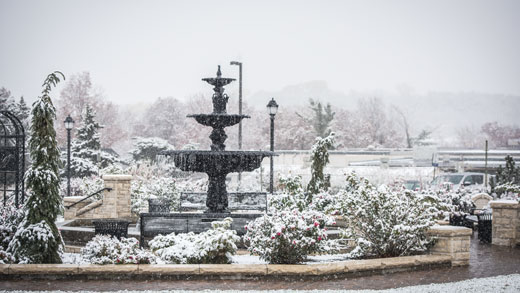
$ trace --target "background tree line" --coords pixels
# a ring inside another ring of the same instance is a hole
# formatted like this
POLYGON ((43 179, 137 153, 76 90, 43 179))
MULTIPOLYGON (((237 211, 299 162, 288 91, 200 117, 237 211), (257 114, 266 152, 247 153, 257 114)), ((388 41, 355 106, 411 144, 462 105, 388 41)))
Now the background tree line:
MULTIPOLYGON (((154 137, 163 139, 176 149, 189 148, 208 149, 210 144, 209 134, 212 129, 200 125, 193 119, 185 118, 188 114, 212 112, 211 100, 208 95, 197 94, 183 100, 173 97, 158 97, 150 103, 134 107, 118 105, 110 102, 100 89, 94 85, 88 72, 82 72, 70 76, 55 103, 57 114, 55 126, 59 145, 66 146, 66 131, 62 122, 68 114, 76 121, 77 128, 84 119, 85 110, 88 104, 94 114, 98 129, 101 148, 113 148, 120 153, 126 153, 131 150, 134 143, 132 138, 141 137, 154 137)), ((335 106, 320 100, 319 97, 310 97, 304 105, 285 107, 281 106, 275 120, 275 148, 279 150, 310 149, 316 136, 325 137, 331 132, 335 132, 335 149, 341 150, 352 148, 381 147, 409 147, 433 143, 432 136, 436 129, 417 129, 408 120, 408 115, 397 105, 386 104, 380 97, 368 97, 359 99, 355 108, 348 109, 335 106)), ((489 140, 491 147, 507 147, 510 139, 520 137, 520 128, 515 125, 503 125, 496 122, 489 122, 479 127, 460 127, 457 131, 457 136, 451 145, 472 148, 481 148, 485 139, 489 140)), ((252 118, 243 120, 243 149, 269 149, 269 118, 265 110, 252 107, 245 100, 243 111, 252 118)), ((29 117, 29 109, 22 97, 16 100, 6 88, 0 88, 0 109, 10 109, 26 121, 29 117)), ((237 149, 238 125, 226 129, 228 137, 226 144, 228 149, 237 149)), ((228 103, 228 113, 238 113, 236 103, 228 103)))

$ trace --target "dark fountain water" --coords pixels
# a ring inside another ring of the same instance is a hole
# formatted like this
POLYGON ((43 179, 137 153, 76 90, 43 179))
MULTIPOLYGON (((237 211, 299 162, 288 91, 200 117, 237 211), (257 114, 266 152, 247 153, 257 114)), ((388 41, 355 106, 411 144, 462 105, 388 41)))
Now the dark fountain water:
POLYGON ((251 118, 247 115, 231 114, 227 114, 226 108, 229 97, 224 92, 224 87, 236 79, 229 78, 223 78, 220 69, 219 65, 216 78, 206 78, 201 79, 214 86, 214 93, 212 97, 213 109, 213 113, 207 114, 198 114, 188 115, 187 117, 193 118, 200 124, 214 128, 209 137, 212 141, 211 150, 188 150, 172 151, 164 153, 163 155, 172 156, 176 167, 184 171, 204 172, 208 175, 209 179, 206 202, 206 214, 213 214, 216 218, 219 214, 223 216, 230 213, 228 207, 228 195, 225 181, 228 174, 234 172, 248 172, 259 168, 264 157, 272 156, 275 153, 267 151, 226 151, 226 146, 224 143, 227 138, 224 128, 238 124, 243 118, 251 118))

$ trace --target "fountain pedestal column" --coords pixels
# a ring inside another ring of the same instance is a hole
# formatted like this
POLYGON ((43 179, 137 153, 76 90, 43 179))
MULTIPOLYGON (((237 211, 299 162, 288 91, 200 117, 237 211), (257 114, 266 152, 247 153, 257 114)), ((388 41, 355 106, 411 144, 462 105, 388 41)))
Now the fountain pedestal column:
POLYGON ((209 179, 208 186, 206 202, 207 209, 204 213, 229 213, 228 206, 228 197, 225 180, 228 173, 223 172, 221 173, 216 173, 208 174, 209 179))

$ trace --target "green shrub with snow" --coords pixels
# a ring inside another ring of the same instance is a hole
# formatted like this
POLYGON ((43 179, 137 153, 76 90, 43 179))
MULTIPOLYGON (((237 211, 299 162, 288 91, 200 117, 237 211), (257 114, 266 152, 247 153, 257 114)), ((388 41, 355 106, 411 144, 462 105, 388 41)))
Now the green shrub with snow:
POLYGON ((441 212, 437 209, 438 199, 430 195, 424 195, 408 191, 396 192, 388 191, 385 186, 375 187, 366 180, 353 173, 347 176, 347 188, 338 195, 338 210, 347 222, 348 226, 343 232, 345 238, 355 240, 356 246, 349 256, 356 258, 367 257, 391 257, 415 254, 426 251, 433 243, 434 239, 426 234, 427 230, 434 225, 441 212))
POLYGON ((245 228, 247 232, 243 237, 244 241, 247 245, 250 252, 257 255, 262 259, 273 264, 296 264, 305 261, 308 255, 312 254, 330 252, 333 250, 334 242, 327 240, 326 228, 322 228, 326 225, 333 224, 333 219, 317 211, 292 209, 294 210, 273 210, 271 215, 266 214, 249 223, 245 228))
POLYGON ((222 221, 215 221, 211 223, 212 229, 199 234, 189 233, 162 235, 157 236, 149 242, 150 248, 160 259, 167 263, 182 264, 225 264, 231 262, 231 256, 235 254, 237 248, 236 243, 241 239, 236 235, 236 231, 230 229, 232 222, 232 218, 226 218, 222 221))
POLYGON ((504 199, 515 200, 520 201, 520 185, 509 182, 510 183, 499 184, 494 187, 494 191, 498 194, 500 194, 500 198, 504 199))
POLYGON ((176 185, 176 180, 168 177, 161 177, 157 178, 153 178, 149 180, 133 180, 131 184, 131 209, 134 214, 139 214, 140 211, 147 206, 147 200, 152 198, 159 199, 170 205, 170 210, 173 211, 177 210, 180 204, 180 192, 176 185))
POLYGON ((327 190, 319 190, 316 195, 304 190, 301 176, 293 176, 289 175, 287 176, 280 176, 279 178, 281 193, 272 194, 268 196, 268 203, 271 210, 277 210, 277 211, 298 209, 299 211, 310 210, 323 212, 327 214, 336 214, 336 209, 335 205, 336 199, 336 195, 327 190))
POLYGON ((122 238, 119 240, 114 237, 106 235, 97 235, 92 240, 87 243, 85 247, 81 249, 81 256, 83 261, 93 264, 149 264, 155 262, 155 256, 146 250, 139 248, 139 242, 134 238, 122 238))
POLYGON ((0 264, 12 263, 14 260, 13 256, 9 253, 7 251, 10 242, 14 236, 16 232, 18 226, 23 219, 23 214, 21 210, 14 207, 13 201, 8 201, 4 207, 4 205, 0 206, 0 264))

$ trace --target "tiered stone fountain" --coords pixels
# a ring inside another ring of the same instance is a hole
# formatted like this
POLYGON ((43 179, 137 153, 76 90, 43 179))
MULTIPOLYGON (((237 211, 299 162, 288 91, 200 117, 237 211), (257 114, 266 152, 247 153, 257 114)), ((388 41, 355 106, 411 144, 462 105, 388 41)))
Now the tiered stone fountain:
POLYGON ((204 213, 221 214, 229 213, 228 206, 228 195, 225 182, 226 177, 229 173, 238 172, 252 171, 259 168, 264 157, 273 155, 273 152, 263 151, 226 151, 224 143, 227 137, 224 128, 238 124, 243 118, 251 118, 247 115, 233 114, 227 114, 226 107, 229 98, 224 92, 224 87, 235 79, 222 77, 219 65, 216 78, 206 78, 201 79, 214 86, 214 93, 212 98, 213 106, 213 113, 207 114, 196 114, 188 115, 187 117, 193 118, 200 124, 214 128, 209 136, 212 142, 210 150, 201 151, 185 150, 168 152, 164 154, 173 156, 175 164, 180 170, 187 171, 203 172, 208 175, 209 179, 206 202, 207 209, 204 213))
POLYGON ((228 194, 225 181, 228 174, 234 172, 248 172, 259 168, 264 157, 273 156, 274 152, 264 151, 226 151, 225 141, 227 137, 224 128, 238 124, 243 118, 251 118, 247 115, 227 114, 226 107, 229 98, 224 92, 224 87, 235 80, 231 78, 222 78, 219 65, 216 78, 204 78, 203 80, 214 86, 214 93, 212 98, 213 112, 209 114, 195 114, 186 116, 195 119, 198 123, 214 128, 209 136, 212 142, 210 150, 184 150, 164 152, 163 155, 172 157, 176 166, 183 171, 205 172, 208 176, 209 181, 206 199, 206 210, 202 213, 173 213, 156 215, 150 214, 141 214, 142 235, 148 237, 153 234, 171 232, 201 232, 209 228, 210 222, 227 217, 232 217, 234 221, 232 228, 242 235, 244 226, 247 222, 261 215, 260 213, 231 213, 228 206, 228 194), (145 230, 150 230, 149 235, 145 230))

